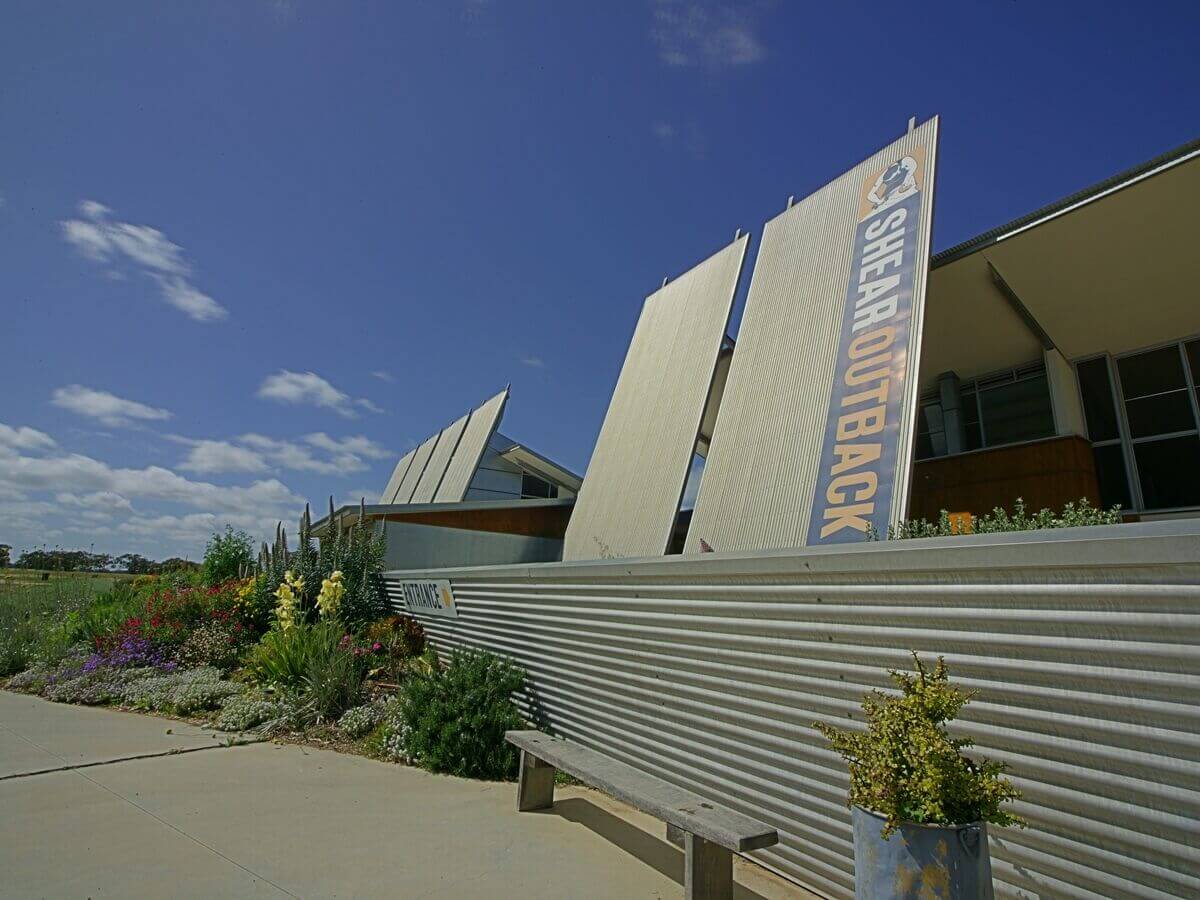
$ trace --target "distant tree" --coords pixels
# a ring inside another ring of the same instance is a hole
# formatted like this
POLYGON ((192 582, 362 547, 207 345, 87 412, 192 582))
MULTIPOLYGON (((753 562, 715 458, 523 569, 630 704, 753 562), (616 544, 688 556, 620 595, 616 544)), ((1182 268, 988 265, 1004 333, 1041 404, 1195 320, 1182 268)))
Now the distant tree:
POLYGON ((153 561, 135 553, 130 553, 115 558, 112 563, 118 568, 130 574, 152 574, 158 571, 159 565, 153 561))
POLYGON ((252 545, 251 539, 245 532, 235 531, 231 525, 226 525, 224 533, 214 532, 206 547, 203 568, 203 576, 205 584, 213 586, 239 576, 243 570, 253 568, 254 560, 251 549, 252 545))
POLYGON ((168 559, 157 565, 157 570, 164 574, 179 572, 186 573, 199 571, 203 568, 200 563, 182 558, 176 557, 168 559))
POLYGON ((54 550, 34 550, 23 553, 16 563, 16 567, 57 571, 103 571, 108 569, 114 560, 108 554, 97 554, 81 550, 64 550, 56 547, 54 550))
POLYGON ((11 563, 11 546, 6 544, 0 544, 0 568, 10 567, 11 563))

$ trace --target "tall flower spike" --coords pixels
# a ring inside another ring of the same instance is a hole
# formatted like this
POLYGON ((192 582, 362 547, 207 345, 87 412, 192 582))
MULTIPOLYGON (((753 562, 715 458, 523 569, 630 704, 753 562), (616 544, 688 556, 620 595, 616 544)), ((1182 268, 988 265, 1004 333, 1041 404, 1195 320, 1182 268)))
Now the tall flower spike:
POLYGON ((333 497, 331 494, 329 497, 329 518, 331 525, 335 514, 334 502, 333 497))
POLYGON ((361 529, 365 529, 366 525, 365 510, 365 497, 360 497, 360 506, 358 523, 361 529))

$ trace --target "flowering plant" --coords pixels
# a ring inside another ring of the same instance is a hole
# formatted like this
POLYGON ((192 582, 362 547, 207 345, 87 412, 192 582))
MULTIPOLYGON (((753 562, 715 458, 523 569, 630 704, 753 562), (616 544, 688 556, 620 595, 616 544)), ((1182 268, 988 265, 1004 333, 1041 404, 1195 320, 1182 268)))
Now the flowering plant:
POLYGON ((304 578, 293 574, 289 569, 285 574, 284 580, 276 591, 277 600, 276 615, 281 630, 286 631, 297 625, 299 609, 299 601, 304 589, 304 578))
POLYGON ((328 578, 323 579, 321 589, 316 601, 322 618, 329 619, 335 617, 338 613, 345 590, 342 573, 340 570, 335 570, 328 578))

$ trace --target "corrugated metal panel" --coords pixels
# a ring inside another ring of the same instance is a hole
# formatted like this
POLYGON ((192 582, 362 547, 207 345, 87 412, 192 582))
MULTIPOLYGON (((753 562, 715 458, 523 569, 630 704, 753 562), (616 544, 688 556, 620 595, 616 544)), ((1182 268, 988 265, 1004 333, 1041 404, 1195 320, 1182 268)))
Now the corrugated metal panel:
POLYGON ((394 502, 401 504, 409 503, 439 440, 442 432, 438 432, 424 441, 416 450, 413 461, 401 482, 394 502))
POLYGON ((1025 798, 1015 806, 1030 828, 993 830, 991 846, 1000 897, 1200 897, 1200 524, 1188 521, 1073 530, 1041 535, 991 535, 741 554, 392 573, 384 576, 395 603, 400 577, 450 578, 459 618, 420 617, 440 650, 470 644, 512 656, 530 675, 523 708, 554 731, 778 826, 782 843, 751 857, 832 898, 853 897, 853 860, 845 766, 811 726, 812 721, 859 722, 858 702, 865 690, 890 687, 885 670, 910 666, 909 649, 945 657, 957 682, 980 693, 951 731, 976 740, 979 753, 1007 763, 1025 798))
POLYGON ((486 448, 501 419, 509 393, 508 387, 471 412, 470 418, 440 484, 436 490, 435 502, 457 502, 463 500, 486 448))
POLYGON ((646 299, 587 471, 565 538, 564 559, 643 556, 665 553, 671 535, 728 322, 749 236, 743 236, 646 299))
POLYGON ((397 502, 395 498, 406 474, 416 454, 416 448, 406 454, 399 460, 379 501, 380 504, 390 504, 397 502))
POLYGON ((414 490, 410 503, 424 503, 433 502, 437 489, 445 475, 452 456, 458 447, 464 431, 472 414, 468 413, 444 429, 414 490))
MULTIPOLYGON (((926 278, 937 127, 935 117, 766 224, 684 552, 697 552, 701 538, 718 551, 804 546, 807 539, 849 280, 862 183, 867 174, 923 147, 927 160, 922 205, 924 230, 917 248, 917 271, 914 286, 905 403, 915 403, 921 315, 926 278)), ((914 416, 902 416, 893 518, 899 517, 907 489, 914 416)))

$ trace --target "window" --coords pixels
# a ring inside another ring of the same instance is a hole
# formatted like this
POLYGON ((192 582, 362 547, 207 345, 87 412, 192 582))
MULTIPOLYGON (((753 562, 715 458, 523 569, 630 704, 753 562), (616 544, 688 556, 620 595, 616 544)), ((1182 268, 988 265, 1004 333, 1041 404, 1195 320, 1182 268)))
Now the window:
MULTIPOLYGON (((1044 366, 1038 363, 964 383, 960 386, 963 447, 966 451, 1051 437, 1055 434, 1053 414, 1044 366)), ((947 447, 943 410, 939 397, 935 394, 925 398, 920 408, 916 440, 916 458, 921 459, 947 455, 947 447)))
POLYGON ((1102 503, 1120 503, 1122 508, 1147 511, 1200 506, 1200 434, 1196 410, 1200 409, 1200 389, 1196 379, 1200 371, 1200 339, 1122 356, 1112 364, 1105 356, 1076 365, 1086 421, 1095 456, 1102 503))
POLYGON ((522 498, 544 498, 549 499, 557 497, 557 487, 541 479, 526 473, 522 473, 522 498))
POLYGON ((1108 509, 1117 504, 1123 509, 1131 509, 1133 505, 1126 469, 1124 449, 1121 440, 1108 361, 1105 356, 1077 364, 1077 375, 1089 438, 1092 442, 1101 504, 1108 509))

